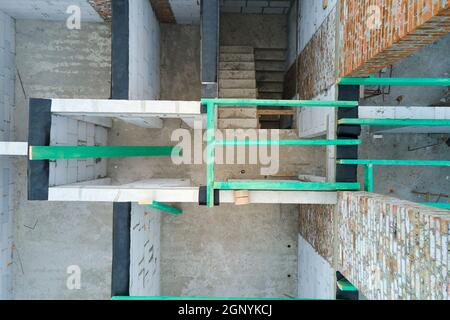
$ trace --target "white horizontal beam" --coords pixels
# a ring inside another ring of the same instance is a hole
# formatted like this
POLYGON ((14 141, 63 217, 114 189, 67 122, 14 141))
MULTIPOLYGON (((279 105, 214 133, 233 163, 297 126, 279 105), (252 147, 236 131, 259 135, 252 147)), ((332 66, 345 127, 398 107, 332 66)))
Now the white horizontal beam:
MULTIPOLYGON (((173 187, 159 187, 145 184, 144 182, 138 182, 133 184, 118 186, 92 185, 81 185, 59 186, 49 188, 49 201, 71 201, 94 202, 129 202, 156 201, 170 203, 198 203, 199 195, 199 187, 185 187, 181 186, 173 187)), ((337 192, 320 192, 298 191, 249 191, 249 202, 252 204, 337 204, 337 192)), ((220 203, 235 203, 234 191, 220 191, 220 203)))
POLYGON ((199 187, 179 187, 165 188, 159 187, 149 188, 128 187, 120 186, 90 186, 68 187, 59 186, 49 188, 49 201, 61 201, 102 202, 138 202, 146 200, 153 200, 161 202, 174 203, 193 203, 198 202, 199 187))
POLYGON ((450 119, 450 107, 443 107, 421 106, 359 106, 359 118, 366 119, 434 119, 450 119))
POLYGON ((0 142, 0 156, 27 156, 28 154, 28 143, 26 142, 0 142))
POLYGON ((130 117, 143 116, 170 117, 179 117, 193 115, 201 115, 201 105, 199 101, 173 101, 151 100, 142 101, 136 100, 109 100, 87 99, 52 99, 52 105, 51 109, 52 113, 58 113, 66 115, 102 116, 109 117, 132 116, 130 117))

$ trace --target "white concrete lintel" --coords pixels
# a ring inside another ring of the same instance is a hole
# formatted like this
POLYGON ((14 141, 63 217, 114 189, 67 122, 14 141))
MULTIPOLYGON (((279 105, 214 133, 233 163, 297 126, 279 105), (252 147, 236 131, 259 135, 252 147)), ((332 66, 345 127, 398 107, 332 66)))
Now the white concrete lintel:
POLYGON ((88 99, 52 99, 52 105, 51 109, 52 113, 59 113, 67 115, 101 116, 106 117, 140 117, 144 116, 165 117, 171 117, 176 118, 184 116, 190 116, 201 115, 201 105, 199 101, 173 101, 151 100, 140 101, 138 100, 110 100, 88 99))
POLYGON ((433 119, 450 119, 450 107, 417 106, 359 106, 359 118, 364 119, 433 119))
MULTIPOLYGON (((127 185, 117 186, 93 185, 81 185, 59 186, 49 188, 49 201, 68 201, 97 202, 129 202, 156 201, 170 203, 198 203, 199 195, 199 187, 184 187, 186 186, 168 187, 147 186, 136 183, 127 185)), ((249 191, 250 204, 337 204, 337 192, 282 191, 249 191)), ((220 203, 235 203, 234 191, 220 191, 220 203)))
POLYGON ((28 143, 26 142, 0 142, 0 156, 27 156, 28 154, 28 143))

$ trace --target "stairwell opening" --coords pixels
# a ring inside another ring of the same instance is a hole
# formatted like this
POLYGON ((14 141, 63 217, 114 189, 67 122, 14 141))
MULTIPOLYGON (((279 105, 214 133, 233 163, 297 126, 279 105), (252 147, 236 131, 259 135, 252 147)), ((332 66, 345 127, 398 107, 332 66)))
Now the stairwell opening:
MULTIPOLYGON (((218 73, 219 83, 219 98, 269 99, 292 99, 286 95, 286 85, 285 81, 289 66, 288 56, 290 44, 288 44, 288 16, 292 6, 283 6, 274 11, 262 6, 251 6, 247 6, 232 8, 226 5, 221 6, 220 27, 220 44, 218 73)), ((227 110, 219 110, 219 128, 227 129, 236 128, 284 129, 294 129, 294 123, 295 111, 288 107, 256 108, 227 108, 227 110)))

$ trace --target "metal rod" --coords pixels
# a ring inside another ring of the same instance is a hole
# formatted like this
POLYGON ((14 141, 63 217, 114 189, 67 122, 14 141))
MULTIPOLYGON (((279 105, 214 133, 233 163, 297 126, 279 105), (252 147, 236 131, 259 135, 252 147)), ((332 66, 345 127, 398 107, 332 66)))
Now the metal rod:
POLYGON ((177 208, 157 201, 153 201, 152 204, 148 205, 145 205, 149 208, 160 210, 168 213, 177 215, 181 215, 183 212, 182 210, 177 208))
POLYGON ((445 209, 449 209, 450 211, 450 203, 445 203, 429 202, 420 202, 420 204, 429 206, 437 208, 445 209))
POLYGON ((324 191, 347 190, 360 190, 360 183, 340 183, 318 182, 285 181, 235 181, 233 182, 218 182, 214 183, 214 188, 222 190, 261 190, 284 191, 296 190, 313 191, 324 191))
POLYGON ((364 85, 368 86, 371 85, 375 86, 379 85, 384 86, 450 86, 450 78, 376 78, 372 77, 368 78, 344 77, 340 79, 339 85, 364 85))
POLYGON ((371 164, 369 164, 365 166, 364 176, 365 174, 364 186, 364 190, 368 192, 373 192, 374 190, 374 186, 373 173, 374 175, 373 169, 373 165, 371 164))
POLYGON ((215 165, 215 111, 216 107, 214 103, 208 101, 207 106, 207 154, 206 165, 207 169, 206 176, 206 206, 211 208, 214 207, 214 187, 215 165))
POLYGON ((440 119, 368 119, 364 118, 356 119, 349 119, 345 118, 347 119, 342 119, 338 121, 339 124, 344 125, 357 125, 380 126, 428 126, 433 127, 440 126, 438 127, 445 126, 450 126, 450 120, 440 119))
POLYGON ((210 104, 219 105, 223 107, 229 106, 252 107, 256 106, 263 107, 273 107, 277 106, 294 107, 332 107, 353 108, 358 106, 358 101, 323 101, 301 100, 270 100, 248 99, 202 99, 201 102, 206 105, 210 104))
POLYGON ((365 160, 347 159, 337 160, 337 164, 346 165, 373 165, 394 166, 450 166, 450 161, 446 160, 365 160))
POLYGON ((293 146, 321 146, 344 145, 359 145, 363 142, 357 139, 347 140, 341 139, 343 140, 217 140, 215 145, 228 146, 263 146, 270 145, 293 146))
POLYGON ((165 156, 180 155, 182 151, 181 147, 165 146, 31 146, 29 154, 30 160, 47 160, 70 159, 106 158, 131 157, 152 157, 165 156))

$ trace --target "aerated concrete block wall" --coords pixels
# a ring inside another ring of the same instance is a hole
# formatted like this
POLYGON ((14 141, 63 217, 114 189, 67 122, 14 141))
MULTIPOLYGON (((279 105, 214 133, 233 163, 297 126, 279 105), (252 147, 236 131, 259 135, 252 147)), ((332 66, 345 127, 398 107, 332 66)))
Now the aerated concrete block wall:
POLYGON ((131 212, 131 229, 130 264, 130 296, 159 296, 161 291, 160 278, 160 249, 161 227, 161 213, 157 210, 147 208, 134 203, 131 212))
MULTIPOLYGON (((14 90, 15 76, 15 21, 9 16, 0 11, 0 141, 11 141, 13 138, 13 110, 15 102, 15 94, 14 90)), ((12 292, 12 279, 11 273, 12 259, 12 216, 11 212, 12 198, 12 181, 11 177, 12 169, 12 159, 0 156, 0 299, 10 299, 12 292)))
MULTIPOLYGON (((149 0, 131 0, 129 4, 129 100, 160 100, 160 26, 149 0)), ((160 296, 160 247, 159 243, 161 223, 159 215, 155 210, 148 210, 133 203, 131 218, 130 289, 130 295, 160 296)))
MULTIPOLYGON (((50 145, 59 146, 107 146, 108 128, 102 126, 68 117, 57 115, 52 115, 52 123, 50 135, 50 145)), ((107 159, 102 158, 100 159, 61 159, 54 161, 50 161, 49 174, 49 187, 54 186, 63 185, 103 178, 107 177, 107 159)))
POLYGON ((160 25, 148 0, 134 0, 129 2, 129 100, 158 100, 160 97, 160 25))

